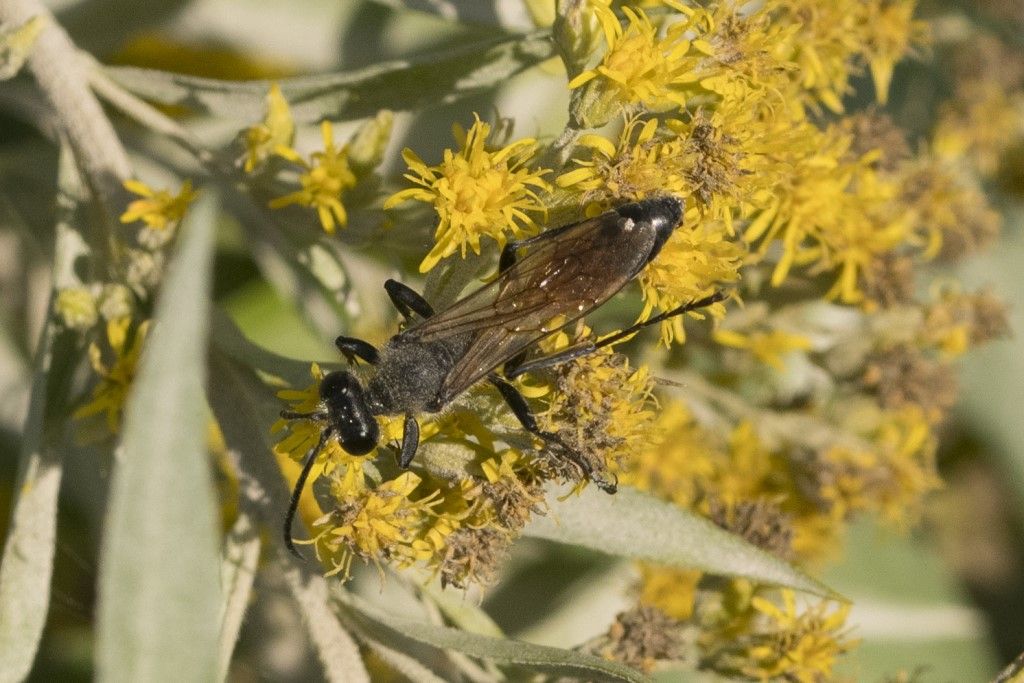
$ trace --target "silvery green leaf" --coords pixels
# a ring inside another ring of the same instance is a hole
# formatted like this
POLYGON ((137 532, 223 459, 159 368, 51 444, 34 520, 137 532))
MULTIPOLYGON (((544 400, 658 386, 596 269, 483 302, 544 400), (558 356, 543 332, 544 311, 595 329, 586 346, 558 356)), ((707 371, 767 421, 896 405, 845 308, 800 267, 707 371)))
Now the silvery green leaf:
POLYGON ((37 366, 33 380, 29 410, 22 436, 17 490, 0 567, 0 671, 7 680, 23 680, 28 676, 41 638, 48 610, 56 533, 57 502, 63 470, 58 451, 44 443, 44 416, 47 406, 47 380, 53 356, 54 322, 46 325, 37 352, 37 366))
POLYGON ((237 519, 225 538, 220 577, 222 591, 218 664, 218 680, 226 680, 231 659, 249 603, 262 546, 259 528, 247 507, 243 505, 237 519))
POLYGON ((832 591, 800 570, 693 513, 644 493, 626 488, 612 496, 591 487, 579 494, 551 503, 547 516, 536 516, 524 530, 524 535, 588 548, 609 554, 672 566, 698 569, 711 574, 742 577, 763 583, 787 587, 823 596, 834 596, 832 591))
MULTIPOLYGON (((522 36, 506 36, 417 60, 393 60, 355 71, 277 80, 297 122, 309 122, 323 119, 348 120, 374 116, 380 109, 407 110, 449 103, 478 92, 499 86, 516 74, 554 55, 554 50, 547 31, 522 36)), ((132 93, 159 104, 185 106, 193 111, 257 122, 264 116, 265 98, 272 81, 225 81, 132 67, 105 67, 107 75, 132 93)))
MULTIPOLYGON (((57 321, 48 316, 38 343, 27 414, 23 428, 15 499, 0 564, 0 676, 7 680, 22 680, 28 676, 41 639, 48 611, 55 544, 58 498, 63 470, 60 449, 46 437, 55 438, 52 422, 64 423, 68 383, 81 355, 73 334, 60 334, 57 321)), ((80 284, 73 270, 73 264, 89 252, 77 225, 78 211, 85 195, 70 149, 62 147, 59 168, 59 220, 57 224, 52 283, 52 289, 80 284)), ((52 296, 48 310, 52 310, 52 296)))
POLYGON ((355 595, 342 590, 335 590, 334 595, 350 619, 355 620, 370 636, 385 642, 393 642, 397 636, 444 650, 453 650, 467 655, 492 661, 498 664, 523 666, 533 670, 558 676, 569 676, 595 681, 645 681, 641 673, 620 663, 608 661, 590 654, 507 639, 490 637, 392 615, 374 606, 355 595))
POLYGON ((125 681, 161 680, 206 681, 216 677, 220 601, 216 517, 208 454, 205 446, 206 418, 203 392, 213 236, 217 210, 213 196, 207 192, 189 211, 181 228, 180 242, 158 299, 153 324, 126 409, 121 450, 113 478, 100 562, 97 638, 97 667, 100 680, 125 681))
POLYGON ((18 73, 30 54, 36 38, 46 24, 46 20, 39 16, 35 16, 19 26, 0 26, 0 80, 7 80, 12 78, 18 73))
POLYGON ((523 0, 373 0, 374 2, 399 10, 410 10, 432 14, 452 22, 498 27, 511 31, 527 31, 535 26, 523 0))

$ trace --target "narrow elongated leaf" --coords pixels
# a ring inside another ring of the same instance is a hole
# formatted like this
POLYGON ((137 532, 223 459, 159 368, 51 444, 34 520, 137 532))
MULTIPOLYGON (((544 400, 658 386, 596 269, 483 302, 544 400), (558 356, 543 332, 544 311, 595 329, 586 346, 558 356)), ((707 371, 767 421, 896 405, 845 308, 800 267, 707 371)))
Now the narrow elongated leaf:
POLYGON ((46 409, 47 379, 52 360, 54 323, 47 323, 37 351, 38 358, 28 415, 22 437, 17 496, 12 512, 9 532, 5 542, 0 575, 0 680, 22 680, 27 677, 36 653, 48 610, 55 541, 58 496, 63 469, 57 451, 45 446, 43 438, 44 413, 46 409))
POLYGON ((374 636, 385 642, 391 642, 396 634, 417 642, 446 650, 452 650, 500 664, 524 666, 537 671, 562 676, 572 676, 595 681, 644 681, 643 675, 625 665, 580 652, 536 645, 520 641, 490 637, 394 616, 379 609, 355 595, 340 589, 333 593, 345 610, 374 636))
POLYGON ((414 11, 432 14, 451 22, 497 27, 512 31, 526 31, 535 26, 523 0, 372 0, 377 3, 401 11, 414 11))
POLYGON ((414 683, 444 683, 444 679, 438 676, 423 664, 413 657, 397 649, 388 646, 381 642, 362 634, 361 639, 366 645, 395 671, 414 683))
POLYGON ((612 496, 590 487, 580 494, 552 504, 548 516, 538 516, 523 530, 525 535, 588 548, 609 554, 674 566, 698 569, 716 575, 736 576, 825 596, 834 596, 834 592, 789 564, 718 527, 706 519, 636 490, 624 489, 612 496))
MULTIPOLYGON (((48 441, 55 420, 63 423, 62 412, 69 379, 80 357, 72 334, 60 334, 57 321, 49 317, 44 327, 37 348, 28 409, 22 433, 16 494, 0 566, 0 680, 23 680, 28 676, 42 635, 48 611, 55 545, 58 499, 63 470, 61 451, 48 441)), ((80 284, 73 265, 88 254, 88 248, 77 226, 78 212, 86 195, 69 147, 62 147, 59 168, 59 220, 57 224, 53 273, 53 290, 80 284)))
POLYGON ((114 473, 100 567, 97 662, 101 680, 130 681, 172 680, 205 681, 216 678, 219 589, 216 517, 208 457, 204 442, 206 432, 202 382, 205 372, 208 297, 216 206, 208 193, 191 209, 182 226, 182 240, 162 288, 156 310, 154 327, 146 345, 126 411, 122 451, 114 473))
MULTIPOLYGON (((298 121, 310 122, 324 118, 350 120, 374 115, 381 109, 408 110, 450 102, 499 85, 518 73, 552 56, 554 49, 547 31, 522 36, 507 37, 467 46, 458 50, 415 60, 396 60, 375 65, 362 70, 280 80, 279 84, 292 109, 293 117, 298 121)), ((184 106, 194 111, 254 121, 263 117, 270 81, 225 81, 130 67, 106 67, 107 76, 132 93, 161 104, 184 106)))
POLYGON ((501 629, 491 618, 476 602, 455 590, 443 590, 438 583, 431 582, 425 585, 422 590, 430 600, 434 602, 449 621, 461 629, 478 634, 499 638, 504 636, 501 629))
POLYGON ((221 586, 223 593, 221 604, 220 632, 218 662, 218 680, 226 680, 231 658, 249 602, 260 555, 261 541, 258 527, 248 509, 244 506, 235 523, 225 539, 221 570, 221 586))

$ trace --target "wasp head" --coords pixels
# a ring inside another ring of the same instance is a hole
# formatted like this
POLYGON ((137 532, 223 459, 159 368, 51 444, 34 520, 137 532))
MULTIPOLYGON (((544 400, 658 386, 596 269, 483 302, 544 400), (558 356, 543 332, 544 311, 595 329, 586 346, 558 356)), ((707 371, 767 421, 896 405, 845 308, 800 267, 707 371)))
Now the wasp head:
POLYGON ((365 455, 377 445, 379 438, 379 427, 367 403, 364 388, 354 376, 345 371, 335 371, 324 376, 319 389, 321 398, 327 410, 331 426, 336 430, 343 448, 349 453, 355 455, 365 455))

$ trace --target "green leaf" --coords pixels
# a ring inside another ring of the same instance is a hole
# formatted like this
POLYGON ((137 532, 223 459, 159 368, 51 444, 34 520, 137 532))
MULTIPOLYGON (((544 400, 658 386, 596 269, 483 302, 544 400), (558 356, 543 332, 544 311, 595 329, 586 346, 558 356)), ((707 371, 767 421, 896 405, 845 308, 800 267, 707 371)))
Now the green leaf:
MULTIPOLYGON (((15 501, 0 566, 0 674, 5 680, 22 680, 28 676, 42 636, 48 610, 56 535, 58 499, 63 471, 62 451, 46 439, 65 424, 64 406, 69 381, 80 358, 74 334, 58 334, 59 325, 50 315, 45 323, 37 348, 28 412, 22 434, 15 501)), ((58 175, 59 193, 52 289, 80 284, 73 267, 77 260, 88 256, 88 249, 77 227, 78 212, 86 195, 69 149, 62 146, 58 175)), ((52 295, 46 311, 53 311, 52 295)))
POLYGON ((504 637, 502 630, 486 612, 472 600, 468 600, 464 594, 454 589, 441 588, 440 583, 435 581, 426 584, 421 589, 427 598, 437 606, 449 621, 461 629, 470 632, 497 638, 504 637))
POLYGON ((188 0, 91 0, 87 2, 68 3, 57 6, 57 23, 73 37, 76 45, 79 49, 98 54, 108 54, 124 48, 126 37, 143 35, 158 31, 165 27, 189 4, 188 0))
POLYGON ((221 603, 220 633, 218 661, 218 680, 226 680, 231 659, 250 600, 262 544, 258 526, 247 508, 245 504, 225 540, 221 565, 220 583, 223 591, 221 603))
POLYGON ((851 524, 846 535, 846 551, 842 562, 825 573, 829 583, 852 598, 854 605, 846 622, 861 643, 837 663, 839 680, 845 674, 858 680, 880 680, 896 671, 921 666, 931 671, 942 671, 944 681, 990 680, 999 664, 999 658, 988 635, 991 624, 970 602, 960 581, 936 546, 936 539, 925 535, 906 534, 879 526, 873 520, 863 519, 851 524))
MULTIPOLYGON (((516 74, 554 55, 554 49, 547 30, 524 36, 502 37, 422 59, 384 62, 361 70, 278 80, 296 121, 309 122, 323 119, 348 120, 374 116, 380 109, 407 110, 448 103, 500 85, 516 74)), ((264 116, 265 100, 271 81, 225 81, 130 67, 106 67, 107 76, 131 92, 159 104, 184 106, 194 111, 252 121, 260 120, 264 116)))
POLYGON ((412 656, 397 648, 391 647, 382 642, 361 633, 360 640, 368 647, 383 661, 392 669, 414 683, 444 683, 445 679, 438 676, 425 665, 412 656))
POLYGON ((524 535, 588 548, 609 554, 667 565, 701 570, 712 574, 742 577, 763 583, 788 587, 814 594, 835 597, 834 592, 798 569, 690 512, 641 492, 626 488, 611 496, 591 487, 580 494, 552 504, 546 516, 537 516, 524 530, 524 535))
POLYGON ((55 324, 51 321, 45 327, 37 351, 37 365, 33 381, 28 415, 22 436, 17 489, 18 494, 14 504, 0 568, 0 672, 11 680, 24 680, 29 675, 42 633, 48 611, 56 532, 57 505, 63 466, 57 450, 44 444, 43 434, 44 416, 47 406, 47 381, 54 351, 55 324))
POLYGON ((209 460, 205 446, 206 418, 203 398, 213 233, 217 210, 212 194, 207 193, 191 208, 181 228, 181 242, 162 287, 153 322, 126 410, 122 448, 113 479, 100 562, 97 663, 100 680, 126 681, 163 680, 206 681, 216 679, 220 595, 216 519, 209 460))
POLYGON ((524 666, 539 672, 560 676, 573 676, 592 681, 645 681, 641 673, 622 664, 605 660, 585 653, 544 646, 508 639, 495 638, 395 616, 381 610, 355 595, 340 589, 333 593, 348 615, 368 632, 369 636, 390 644, 398 637, 403 636, 413 641, 444 650, 450 650, 492 661, 498 664, 524 666))
POLYGON ((431 14, 450 22, 456 22, 466 25, 478 25, 492 28, 497 27, 510 31, 526 31, 535 26, 521 0, 444 0, 440 2, 436 0, 370 0, 376 4, 382 5, 398 11, 413 11, 431 14))

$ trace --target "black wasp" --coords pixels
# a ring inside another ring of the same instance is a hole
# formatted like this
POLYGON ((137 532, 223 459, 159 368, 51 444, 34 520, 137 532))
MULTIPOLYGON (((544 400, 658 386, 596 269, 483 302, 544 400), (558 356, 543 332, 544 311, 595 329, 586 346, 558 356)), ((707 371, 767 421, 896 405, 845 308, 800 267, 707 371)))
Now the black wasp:
MULTIPOLYGON (((678 197, 662 196, 623 205, 602 215, 541 233, 535 237, 507 244, 499 258, 499 274, 493 281, 438 312, 414 290, 392 279, 383 285, 395 307, 410 323, 379 350, 365 341, 340 335, 335 344, 351 363, 357 357, 376 367, 376 372, 365 385, 347 371, 332 371, 321 380, 319 409, 311 413, 281 412, 282 418, 318 420, 326 424, 317 446, 308 454, 291 499, 285 522, 285 545, 295 554, 290 531, 300 494, 316 456, 331 437, 336 435, 345 451, 360 456, 378 445, 379 431, 375 416, 405 415, 399 463, 404 469, 410 465, 420 441, 417 414, 439 412, 459 395, 483 379, 496 387, 525 430, 543 439, 563 446, 556 435, 540 429, 525 399, 509 380, 528 372, 570 361, 627 337, 644 327, 724 299, 722 292, 680 306, 601 339, 576 345, 551 355, 527 360, 525 356, 531 345, 600 306, 632 280, 655 257, 681 221, 684 205, 678 197)), ((616 490, 613 483, 598 484, 611 494, 616 490)))

